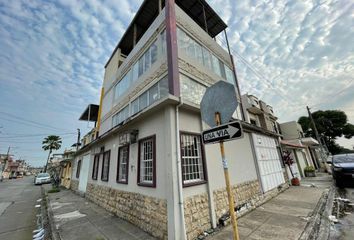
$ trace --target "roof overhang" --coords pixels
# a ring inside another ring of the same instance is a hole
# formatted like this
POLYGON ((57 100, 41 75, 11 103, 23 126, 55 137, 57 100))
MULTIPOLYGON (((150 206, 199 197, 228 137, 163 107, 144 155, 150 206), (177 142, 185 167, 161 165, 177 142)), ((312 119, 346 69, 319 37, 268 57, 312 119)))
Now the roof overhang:
POLYGON ((306 145, 311 146, 315 146, 319 145, 319 142, 313 138, 311 137, 307 137, 305 138, 301 138, 301 142, 306 145))
MULTIPOLYGON (((141 38, 159 14, 159 0, 144 0, 129 26, 111 55, 105 66, 106 68, 116 51, 120 49, 122 54, 129 55, 134 46, 134 28, 136 28, 136 43, 141 38)), ((205 21, 207 26, 207 33, 213 38, 225 29, 228 28, 226 24, 217 14, 210 6, 205 0, 175 0, 176 5, 177 5, 193 19, 202 29, 206 30, 205 21), (204 17, 204 11, 205 13, 205 20, 204 17)), ((166 1, 162 1, 162 9, 164 6, 166 1)))
POLYGON ((283 140, 281 140, 280 143, 286 147, 289 148, 304 148, 306 147, 299 144, 293 143, 283 140))
POLYGON ((85 110, 80 117, 79 120, 85 121, 89 121, 96 122, 98 118, 99 105, 93 104, 89 104, 85 110))

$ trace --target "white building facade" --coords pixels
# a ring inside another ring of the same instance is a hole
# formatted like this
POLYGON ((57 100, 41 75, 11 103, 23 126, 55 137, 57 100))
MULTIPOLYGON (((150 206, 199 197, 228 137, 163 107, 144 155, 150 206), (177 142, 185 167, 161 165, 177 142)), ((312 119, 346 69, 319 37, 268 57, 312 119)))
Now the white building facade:
MULTIPOLYGON (((99 130, 96 139, 79 150, 74 163, 71 185, 72 189, 85 193, 86 197, 114 213, 118 216, 131 222, 159 239, 194 239, 208 229, 216 227, 221 217, 228 212, 228 204, 219 149, 217 145, 203 145, 201 141, 201 132, 209 127, 201 121, 199 105, 206 88, 220 80, 232 83, 238 91, 232 60, 228 52, 218 45, 213 38, 225 30, 226 25, 204 0, 199 1, 147 0, 142 5, 105 67, 102 101, 98 121, 99 130)), ((286 186, 278 148, 277 133, 244 121, 244 139, 225 143, 226 153, 228 157, 232 188, 239 214, 243 214, 279 192, 279 186, 286 186)), ((242 108, 238 107, 233 118, 243 120, 242 108)))

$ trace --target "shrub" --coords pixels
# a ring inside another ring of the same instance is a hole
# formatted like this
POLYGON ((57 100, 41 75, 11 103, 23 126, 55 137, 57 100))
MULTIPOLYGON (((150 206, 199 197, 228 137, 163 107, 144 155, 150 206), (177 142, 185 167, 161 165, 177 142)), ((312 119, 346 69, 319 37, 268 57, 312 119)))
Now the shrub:
POLYGON ((304 169, 305 172, 315 172, 315 168, 312 166, 306 166, 304 169))
POLYGON ((52 189, 48 190, 48 193, 53 193, 60 192, 60 189, 58 188, 53 187, 52 189))

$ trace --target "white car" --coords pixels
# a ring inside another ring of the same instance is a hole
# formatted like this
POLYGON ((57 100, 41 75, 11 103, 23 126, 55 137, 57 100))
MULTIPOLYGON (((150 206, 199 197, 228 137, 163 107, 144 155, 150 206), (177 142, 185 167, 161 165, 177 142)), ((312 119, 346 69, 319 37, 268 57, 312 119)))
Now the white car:
POLYGON ((34 180, 35 185, 38 185, 47 183, 51 183, 51 179, 49 173, 39 173, 35 178, 35 182, 34 180))

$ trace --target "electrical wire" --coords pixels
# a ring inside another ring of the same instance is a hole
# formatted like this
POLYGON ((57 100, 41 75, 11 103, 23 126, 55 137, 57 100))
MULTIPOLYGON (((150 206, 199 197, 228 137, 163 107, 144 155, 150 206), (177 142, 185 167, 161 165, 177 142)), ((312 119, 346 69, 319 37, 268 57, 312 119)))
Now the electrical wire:
POLYGON ((0 114, 2 114, 4 115, 0 117, 4 117, 12 118, 18 121, 24 121, 26 123, 31 123, 32 125, 36 125, 37 127, 48 128, 58 130, 62 130, 66 131, 69 129, 64 129, 56 127, 46 124, 38 122, 33 121, 28 119, 22 118, 24 117, 17 116, 13 114, 1 111, 0 110, 0 114))

